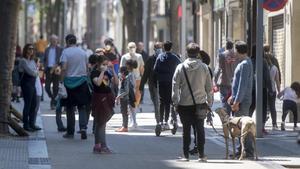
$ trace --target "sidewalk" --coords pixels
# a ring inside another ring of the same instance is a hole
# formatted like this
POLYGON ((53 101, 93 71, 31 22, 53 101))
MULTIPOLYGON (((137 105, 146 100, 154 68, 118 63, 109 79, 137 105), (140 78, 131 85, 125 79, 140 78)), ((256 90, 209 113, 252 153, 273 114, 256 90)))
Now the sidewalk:
MULTIPOLYGON (((181 126, 175 135, 171 135, 169 131, 162 132, 161 137, 155 137, 154 131, 155 123, 153 109, 149 96, 148 90, 146 90, 144 102, 142 106, 142 113, 138 113, 137 116, 139 127, 127 133, 117 133, 113 131, 121 125, 121 115, 117 107, 116 113, 107 125, 107 136, 108 142, 116 153, 111 155, 96 155, 92 153, 92 148, 94 140, 91 130, 92 122, 89 123, 88 140, 81 140, 77 134, 74 140, 67 140, 62 138, 62 133, 58 133, 56 129, 55 118, 55 112, 49 109, 49 100, 45 96, 45 100, 41 105, 41 113, 36 123, 45 130, 33 133, 27 138, 12 137, 4 138, 0 138, 0 169, 66 169, 70 168, 75 169, 81 169, 84 163, 86 169, 106 168, 115 169, 125 168, 132 169, 164 169, 168 168, 173 169, 195 169, 203 168, 207 169, 242 168, 251 168, 259 169, 272 168, 281 169, 285 167, 290 168, 300 168, 300 145, 296 143, 296 139, 297 133, 292 131, 292 123, 287 123, 287 131, 271 131, 270 119, 267 124, 267 128, 270 133, 262 138, 257 138, 257 143, 259 159, 258 161, 245 160, 241 161, 235 160, 225 160, 225 148, 224 139, 216 134, 210 126, 205 126, 206 130, 206 138, 205 151, 208 157, 208 163, 198 163, 195 156, 189 163, 183 163, 176 160, 177 156, 181 155, 182 138, 182 131, 181 126)), ((214 124, 218 131, 222 132, 220 119, 215 115, 214 119, 214 124)), ((216 95, 213 109, 220 107, 219 97, 216 95)), ((13 104, 17 110, 21 111, 24 106, 20 103, 18 104, 13 104)), ((277 115, 281 118, 280 110, 277 115)), ((233 150, 230 146, 229 151, 233 150)), ((63 118, 65 123, 65 114, 63 118)), ((282 121, 278 118, 278 122, 282 121)), ((78 115, 75 119, 78 120, 78 115)))
MULTIPOLYGON (((14 136, 4 137, 0 137, 0 169, 51 169, 47 148, 44 132, 42 119, 39 112, 37 117, 36 124, 42 128, 42 130, 34 132, 29 132, 30 136, 28 137, 20 137, 14 136)), ((19 103, 12 103, 13 107, 20 112, 22 112, 23 106, 23 102, 19 103)), ((9 129, 13 135, 16 135, 12 129, 9 129)))

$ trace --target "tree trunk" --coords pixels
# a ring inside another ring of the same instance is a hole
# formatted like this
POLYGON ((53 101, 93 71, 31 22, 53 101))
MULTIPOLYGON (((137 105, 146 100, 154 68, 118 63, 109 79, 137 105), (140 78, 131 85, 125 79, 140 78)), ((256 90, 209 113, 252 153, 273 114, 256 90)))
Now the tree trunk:
POLYGON ((170 16, 169 20, 170 24, 169 23, 170 31, 170 38, 173 44, 173 46, 172 48, 175 53, 179 53, 180 40, 179 36, 180 34, 179 30, 180 26, 179 24, 180 24, 178 17, 178 7, 180 3, 180 1, 178 0, 170 0, 170 16))
MULTIPOLYGON (((124 23, 127 29, 127 41, 130 42, 137 42, 138 40, 137 35, 139 30, 141 32, 143 31, 142 29, 140 30, 137 29, 137 7, 138 9, 137 3, 138 5, 137 1, 123 0, 121 0, 122 6, 123 6, 124 14, 124 18, 123 16, 124 23)), ((140 12, 143 13, 143 11, 140 12)), ((125 34, 122 35, 125 36, 125 34)), ((143 21, 138 21, 141 22, 143 21)), ((123 45, 124 47, 124 44, 123 45)))
POLYGON ((2 0, 0 4, 0 23, 6 23, 1 25, 0 30, 0 88, 0 134, 9 134, 9 130, 7 122, 8 122, 8 114, 10 110, 10 104, 12 84, 11 85, 12 79, 12 73, 13 63, 15 58, 15 54, 17 34, 17 26, 18 14, 20 6, 20 0, 2 0))
POLYGON ((137 29, 136 34, 136 42, 143 42, 143 0, 137 0, 136 3, 136 9, 135 7, 136 15, 136 31, 137 29))

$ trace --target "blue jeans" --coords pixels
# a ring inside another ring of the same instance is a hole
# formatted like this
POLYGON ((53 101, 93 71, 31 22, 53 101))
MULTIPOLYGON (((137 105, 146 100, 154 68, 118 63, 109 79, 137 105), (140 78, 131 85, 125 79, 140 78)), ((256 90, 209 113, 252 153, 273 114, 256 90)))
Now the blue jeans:
POLYGON ((227 113, 230 115, 231 110, 231 106, 227 103, 227 101, 231 92, 231 87, 229 86, 219 86, 220 92, 220 99, 222 103, 222 107, 226 109, 227 113))
MULTIPOLYGON (((68 107, 67 105, 67 133, 71 135, 73 135, 75 130, 75 108, 73 107, 68 107)), ((79 115, 79 126, 80 130, 86 130, 87 128, 87 117, 86 106, 77 106, 78 111, 79 115)))

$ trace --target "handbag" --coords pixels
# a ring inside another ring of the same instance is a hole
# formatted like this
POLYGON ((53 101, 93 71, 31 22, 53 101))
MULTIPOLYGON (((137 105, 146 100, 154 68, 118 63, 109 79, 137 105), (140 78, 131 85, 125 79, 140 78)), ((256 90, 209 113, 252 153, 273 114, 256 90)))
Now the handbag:
POLYGON ((183 65, 183 70, 188 86, 190 93, 192 97, 193 103, 195 107, 195 113, 197 117, 197 118, 204 119, 206 118, 208 110, 208 106, 207 103, 197 104, 196 103, 192 90, 188 77, 186 71, 185 67, 183 65))

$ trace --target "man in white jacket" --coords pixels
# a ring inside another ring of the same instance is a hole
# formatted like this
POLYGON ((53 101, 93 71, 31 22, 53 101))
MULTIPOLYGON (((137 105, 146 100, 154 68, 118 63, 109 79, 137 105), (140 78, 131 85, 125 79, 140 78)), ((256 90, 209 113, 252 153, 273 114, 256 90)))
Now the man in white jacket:
POLYGON ((191 43, 187 46, 187 50, 188 58, 184 62, 178 65, 176 69, 173 77, 172 88, 172 99, 173 103, 177 108, 181 121, 183 125, 183 153, 184 157, 180 160, 185 161, 189 161, 189 147, 191 140, 191 134, 190 130, 193 123, 196 127, 197 137, 197 146, 199 154, 199 161, 206 161, 206 157, 204 154, 205 132, 204 131, 204 120, 206 116, 207 109, 207 105, 210 106, 212 105, 212 86, 210 74, 207 66, 199 59, 197 59, 200 49, 196 43, 191 43), (196 104, 203 107, 203 111, 196 111, 196 104), (188 80, 190 84, 189 88, 188 80))

